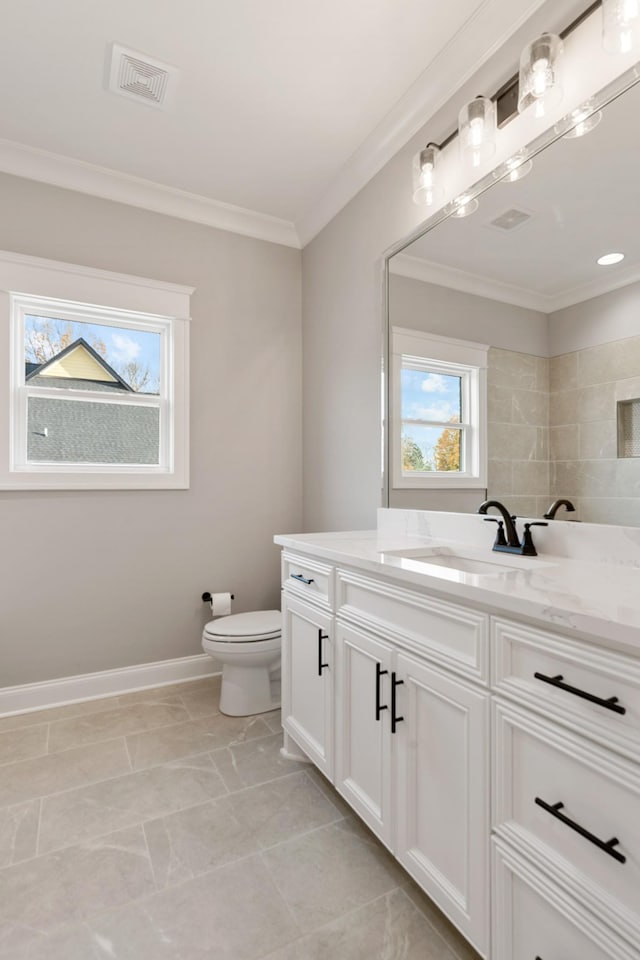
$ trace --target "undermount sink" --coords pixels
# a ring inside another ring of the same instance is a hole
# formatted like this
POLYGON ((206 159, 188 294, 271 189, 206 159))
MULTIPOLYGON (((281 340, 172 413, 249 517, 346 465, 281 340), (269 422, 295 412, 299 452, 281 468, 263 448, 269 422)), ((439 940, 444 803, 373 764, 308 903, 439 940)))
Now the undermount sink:
POLYGON ((401 565, 407 569, 419 570, 424 568, 422 572, 437 572, 425 569, 435 567, 443 568, 442 573, 446 571, 455 571, 483 576, 501 576, 515 571, 541 569, 554 566, 554 564, 535 557, 527 557, 516 555, 503 556, 496 552, 489 558, 482 557, 472 550, 459 549, 450 547, 439 546, 430 548, 419 548, 385 551, 381 553, 382 562, 388 562, 387 558, 403 560, 408 562, 401 565))

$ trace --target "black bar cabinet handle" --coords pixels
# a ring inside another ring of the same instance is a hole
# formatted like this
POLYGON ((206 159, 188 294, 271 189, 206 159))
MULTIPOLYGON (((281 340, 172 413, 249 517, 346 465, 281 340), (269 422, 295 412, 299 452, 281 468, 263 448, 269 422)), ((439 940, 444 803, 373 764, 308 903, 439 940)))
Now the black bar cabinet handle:
POLYGON ((318 674, 321 678, 323 669, 328 667, 330 665, 327 663, 323 663, 323 651, 322 642, 329 639, 328 634, 323 634, 322 628, 318 628, 318 674))
POLYGON ((613 697, 606 699, 601 698, 572 686, 563 682, 563 675, 558 675, 554 677, 549 677, 536 671, 533 676, 540 681, 544 682, 610 710, 622 715, 626 714, 626 709, 620 705, 617 697, 613 697))
POLYGON ((626 857, 614 848, 621 842, 615 837, 608 841, 603 841, 580 825, 563 814, 559 812, 565 805, 561 802, 551 805, 536 796, 535 803, 553 816, 588 840, 620 863, 626 863, 626 857))
POLYGON ((392 671, 391 690, 391 733, 396 734, 396 724, 404 720, 404 716, 396 716, 396 688, 404 683, 404 680, 396 680, 396 673, 392 671))
POLYGON ((295 574, 291 573, 291 578, 295 579, 307 585, 311 585, 314 581, 313 578, 309 579, 305 578, 303 574, 295 574))
POLYGON ((383 670, 381 663, 376 663, 376 690, 375 713, 375 718, 378 722, 381 718, 381 712, 388 709, 388 705, 381 705, 381 677, 388 674, 388 670, 383 670))

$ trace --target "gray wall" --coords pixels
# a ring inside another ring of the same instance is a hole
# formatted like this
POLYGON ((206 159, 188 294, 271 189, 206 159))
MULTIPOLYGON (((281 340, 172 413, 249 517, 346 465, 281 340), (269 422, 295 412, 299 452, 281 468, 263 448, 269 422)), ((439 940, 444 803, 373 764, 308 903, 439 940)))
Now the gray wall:
POLYGON ((17 178, 0 175, 0 249, 196 286, 192 301, 191 350, 191 488, 187 491, 53 492, 0 492, 0 687, 201 653, 200 636, 206 612, 199 595, 206 589, 235 592, 235 612, 279 606, 279 552, 271 541, 274 533, 301 529, 301 418, 300 255, 298 251, 17 178))

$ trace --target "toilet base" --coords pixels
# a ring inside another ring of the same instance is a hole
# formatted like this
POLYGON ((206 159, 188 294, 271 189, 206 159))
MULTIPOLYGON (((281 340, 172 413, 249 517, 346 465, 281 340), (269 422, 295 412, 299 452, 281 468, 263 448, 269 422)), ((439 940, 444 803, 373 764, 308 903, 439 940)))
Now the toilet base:
POLYGON ((274 671, 265 666, 252 667, 223 664, 220 702, 220 712, 229 716, 250 716, 275 710, 280 707, 280 688, 279 677, 274 677, 274 671))

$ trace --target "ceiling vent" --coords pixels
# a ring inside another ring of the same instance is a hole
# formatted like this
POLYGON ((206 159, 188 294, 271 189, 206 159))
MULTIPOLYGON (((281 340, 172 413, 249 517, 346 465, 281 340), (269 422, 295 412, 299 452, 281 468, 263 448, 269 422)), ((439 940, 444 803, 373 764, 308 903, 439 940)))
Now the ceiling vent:
POLYGON ((490 222, 488 226, 504 231, 511 231, 520 227, 526 223, 533 215, 521 209, 511 208, 490 222))
POLYGON ((177 80, 178 72, 176 68, 136 51, 125 48, 115 42, 112 46, 108 82, 108 89, 113 92, 147 104, 151 106, 163 108, 170 102, 177 80))

